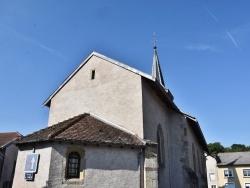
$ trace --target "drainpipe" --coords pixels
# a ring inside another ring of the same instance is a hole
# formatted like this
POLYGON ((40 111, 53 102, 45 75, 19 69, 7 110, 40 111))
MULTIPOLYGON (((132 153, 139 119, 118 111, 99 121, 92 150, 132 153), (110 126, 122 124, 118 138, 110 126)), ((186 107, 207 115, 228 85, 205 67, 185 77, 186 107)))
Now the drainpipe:
POLYGON ((144 188, 144 162, 145 150, 146 149, 142 148, 138 155, 138 157, 140 168, 140 188, 144 188))

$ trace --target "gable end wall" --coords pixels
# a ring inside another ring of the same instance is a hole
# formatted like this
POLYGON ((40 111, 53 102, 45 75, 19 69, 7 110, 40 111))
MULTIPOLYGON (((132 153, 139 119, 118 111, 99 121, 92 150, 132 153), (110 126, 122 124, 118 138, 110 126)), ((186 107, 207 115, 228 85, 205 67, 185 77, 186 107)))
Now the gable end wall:
POLYGON ((118 66, 96 56, 92 56, 89 60, 68 82, 51 100, 49 119, 48 126, 52 125, 70 118, 79 114, 91 112, 112 122, 130 130, 143 137, 142 124, 142 105, 141 82, 141 76, 118 66), (91 80, 91 70, 95 70, 95 79, 91 80))

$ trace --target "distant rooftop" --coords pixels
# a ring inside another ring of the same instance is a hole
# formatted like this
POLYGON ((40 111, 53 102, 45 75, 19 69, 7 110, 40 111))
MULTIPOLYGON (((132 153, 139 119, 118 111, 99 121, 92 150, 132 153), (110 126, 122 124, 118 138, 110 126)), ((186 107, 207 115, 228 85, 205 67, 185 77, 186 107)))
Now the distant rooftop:
POLYGON ((0 148, 4 148, 6 146, 11 142, 15 140, 17 138, 23 135, 19 134, 21 133, 15 132, 7 132, 3 133, 0 133, 0 148))
POLYGON ((217 165, 220 166, 224 166, 241 165, 246 165, 246 164, 250 165, 250 152, 230 152, 226 153, 218 153, 216 160, 217 160, 217 165))

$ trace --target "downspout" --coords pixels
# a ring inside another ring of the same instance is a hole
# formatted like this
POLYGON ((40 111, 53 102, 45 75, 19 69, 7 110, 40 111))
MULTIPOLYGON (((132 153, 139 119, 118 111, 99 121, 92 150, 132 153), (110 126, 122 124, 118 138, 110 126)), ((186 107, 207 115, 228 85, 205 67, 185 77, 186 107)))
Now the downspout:
POLYGON ((142 148, 138 155, 139 162, 140 168, 140 188, 144 188, 144 160, 145 152, 145 148, 142 148))

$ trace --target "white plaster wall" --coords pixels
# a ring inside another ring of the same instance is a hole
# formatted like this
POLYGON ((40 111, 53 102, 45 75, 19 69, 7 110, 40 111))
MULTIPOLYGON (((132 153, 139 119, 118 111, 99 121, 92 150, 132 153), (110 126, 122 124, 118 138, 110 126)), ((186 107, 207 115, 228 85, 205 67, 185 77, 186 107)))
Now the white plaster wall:
POLYGON ((33 152, 33 148, 29 147, 31 146, 21 147, 19 149, 18 156, 16 166, 15 174, 13 184, 13 188, 39 188, 46 187, 49 175, 49 171, 51 152, 51 148, 50 146, 41 144, 42 145, 36 146, 35 153, 41 154, 40 155, 40 157, 37 174, 36 172, 34 181, 26 181, 25 178, 24 166, 25 164, 26 154, 34 153, 33 152))
POLYGON ((206 156, 206 163, 207 173, 207 177, 208 187, 211 187, 211 185, 216 185, 217 188, 218 185, 218 180, 217 167, 217 163, 215 159, 216 158, 214 158, 210 156, 206 156), (210 180, 210 176, 211 172, 213 174, 215 174, 215 180, 210 180))
POLYGON ((77 115, 87 112, 92 112, 112 122, 122 126, 136 133, 143 138, 142 121, 142 105, 141 82, 141 77, 136 74, 100 58, 95 56, 93 56, 78 72, 51 100, 50 112, 48 126, 62 121, 77 115), (92 69, 95 69, 95 80, 90 79, 92 69))

